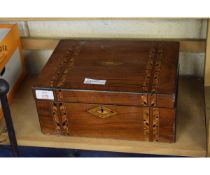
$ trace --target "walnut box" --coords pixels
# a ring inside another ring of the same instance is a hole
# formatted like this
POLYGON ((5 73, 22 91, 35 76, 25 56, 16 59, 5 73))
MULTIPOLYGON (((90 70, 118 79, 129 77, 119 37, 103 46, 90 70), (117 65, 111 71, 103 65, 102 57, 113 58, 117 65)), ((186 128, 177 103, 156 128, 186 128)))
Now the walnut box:
POLYGON ((176 95, 177 91, 179 46, 178 42, 145 41, 133 40, 123 40, 106 39, 102 40, 61 40, 44 68, 38 77, 36 84, 32 87, 42 132, 46 134, 51 134, 66 135, 72 137, 82 137, 105 138, 146 141, 175 142, 176 95))

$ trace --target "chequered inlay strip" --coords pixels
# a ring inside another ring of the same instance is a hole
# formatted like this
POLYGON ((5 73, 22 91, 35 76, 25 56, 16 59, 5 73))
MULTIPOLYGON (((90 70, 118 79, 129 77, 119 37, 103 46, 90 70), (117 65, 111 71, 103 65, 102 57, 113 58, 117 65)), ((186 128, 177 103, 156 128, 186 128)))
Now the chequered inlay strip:
POLYGON ((69 129, 69 124, 67 115, 66 111, 66 107, 65 104, 61 103, 59 103, 59 106, 61 118, 62 132, 63 135, 69 135, 70 134, 69 129))
POLYGON ((72 48, 69 48, 66 53, 64 57, 60 58, 61 61, 59 63, 56 69, 55 73, 50 80, 49 85, 50 87, 54 87, 56 85, 56 81, 58 80, 62 73, 63 68, 65 67, 67 62, 69 61, 67 60, 72 58, 71 57, 73 52, 72 48))
POLYGON ((159 139, 159 112, 158 108, 153 108, 157 106, 157 94, 160 81, 161 60, 163 59, 163 50, 160 44, 157 49, 151 49, 149 54, 149 58, 145 72, 145 80, 143 86, 143 90, 147 95, 142 95, 142 100, 143 106, 148 106, 148 111, 144 109, 144 115, 143 113, 144 119, 144 136, 145 140, 154 141, 158 141, 159 139), (149 95, 148 92, 152 92, 149 95))
POLYGON ((152 128, 153 126, 153 141, 159 141, 159 109, 157 108, 152 108, 152 113, 153 123, 152 128))
POLYGON ((147 65, 146 66, 144 82, 142 88, 142 89, 144 93, 141 98, 143 106, 145 106, 144 110, 143 111, 144 128, 144 140, 147 141, 149 140, 150 132, 150 113, 148 105, 148 94, 150 82, 152 74, 152 72, 155 56, 155 48, 151 48, 149 52, 147 65))
POLYGON ((159 113, 159 109, 154 107, 158 106, 157 105, 157 95, 158 89, 160 82, 160 75, 161 65, 161 61, 163 58, 163 50, 160 43, 160 45, 158 45, 157 56, 156 61, 154 67, 154 72, 152 82, 152 90, 151 99, 152 113, 150 117, 152 118, 152 124, 151 133, 152 137, 151 140, 154 141, 159 141, 159 117, 160 117, 159 113))
POLYGON ((64 83, 66 80, 68 72, 71 70, 74 64, 75 57, 78 55, 81 49, 81 46, 79 45, 77 45, 73 53, 74 54, 71 54, 67 55, 63 62, 66 66, 63 67, 63 70, 61 75, 58 79, 57 81, 57 85, 55 86, 59 87, 61 87, 65 84, 64 83))
POLYGON ((51 106, 51 110, 53 118, 53 119, 55 126, 56 134, 60 134, 61 132, 61 128, 59 119, 58 110, 56 103, 53 103, 52 101, 51 106))

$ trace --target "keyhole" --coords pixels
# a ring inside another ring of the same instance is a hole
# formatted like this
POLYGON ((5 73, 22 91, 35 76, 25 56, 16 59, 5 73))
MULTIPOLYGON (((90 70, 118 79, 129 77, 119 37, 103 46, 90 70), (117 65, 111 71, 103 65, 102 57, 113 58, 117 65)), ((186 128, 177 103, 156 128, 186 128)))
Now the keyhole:
POLYGON ((101 106, 101 111, 103 114, 104 110, 101 106))

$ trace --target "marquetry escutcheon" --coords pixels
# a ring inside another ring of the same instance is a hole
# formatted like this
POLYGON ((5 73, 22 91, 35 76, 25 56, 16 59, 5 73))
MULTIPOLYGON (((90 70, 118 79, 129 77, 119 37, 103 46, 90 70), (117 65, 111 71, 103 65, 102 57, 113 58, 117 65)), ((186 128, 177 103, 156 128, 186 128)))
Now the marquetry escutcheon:
POLYGON ((107 107, 103 106, 99 106, 92 108, 87 111, 89 113, 100 118, 107 118, 111 116, 113 116, 117 114, 117 112, 107 107))

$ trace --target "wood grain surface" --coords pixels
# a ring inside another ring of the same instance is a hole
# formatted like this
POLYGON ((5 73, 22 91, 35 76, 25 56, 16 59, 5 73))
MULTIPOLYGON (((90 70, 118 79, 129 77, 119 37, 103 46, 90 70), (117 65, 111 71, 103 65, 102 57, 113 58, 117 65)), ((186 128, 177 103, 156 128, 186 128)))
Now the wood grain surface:
POLYGON ((176 94, 177 81, 177 68, 179 53, 179 42, 167 42, 145 41, 123 40, 118 40, 112 39, 110 40, 62 40, 56 48, 47 63, 38 77, 37 82, 34 86, 34 89, 39 88, 60 88, 64 91, 70 89, 86 90, 105 91, 130 92, 144 93, 146 91, 142 87, 148 87, 147 93, 152 93, 154 86, 158 86, 156 93, 159 94, 176 94), (106 82, 103 86, 95 84, 84 84, 84 78, 90 78, 98 80, 106 80, 106 82), (147 82, 146 77, 151 82, 147 82))

